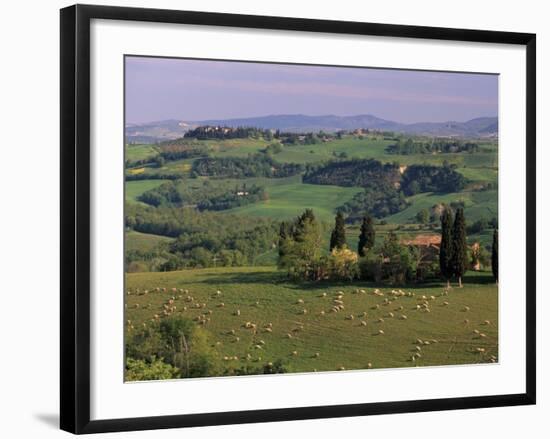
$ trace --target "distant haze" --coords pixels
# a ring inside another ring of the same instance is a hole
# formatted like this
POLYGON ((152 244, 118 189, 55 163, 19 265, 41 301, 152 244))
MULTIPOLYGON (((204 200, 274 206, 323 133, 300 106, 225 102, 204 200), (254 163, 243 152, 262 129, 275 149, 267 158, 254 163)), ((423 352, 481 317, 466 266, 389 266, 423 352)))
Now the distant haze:
POLYGON ((341 116, 371 114, 401 123, 463 121, 481 117, 493 117, 498 115, 498 79, 497 75, 318 66, 270 64, 159 58, 126 57, 126 123, 138 123, 174 119, 189 121, 244 118, 280 114, 332 115, 341 116))

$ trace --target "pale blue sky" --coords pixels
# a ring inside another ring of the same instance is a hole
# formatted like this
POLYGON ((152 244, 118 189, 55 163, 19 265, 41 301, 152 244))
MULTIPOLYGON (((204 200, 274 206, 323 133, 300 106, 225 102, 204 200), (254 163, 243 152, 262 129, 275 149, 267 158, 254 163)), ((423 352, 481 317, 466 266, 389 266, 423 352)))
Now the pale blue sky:
POLYGON ((464 121, 481 116, 498 116, 498 76, 494 75, 358 68, 271 64, 156 58, 126 57, 126 122, 136 123, 169 119, 193 120, 237 118, 279 114, 342 115, 370 114, 386 119, 404 123, 423 122, 464 121))

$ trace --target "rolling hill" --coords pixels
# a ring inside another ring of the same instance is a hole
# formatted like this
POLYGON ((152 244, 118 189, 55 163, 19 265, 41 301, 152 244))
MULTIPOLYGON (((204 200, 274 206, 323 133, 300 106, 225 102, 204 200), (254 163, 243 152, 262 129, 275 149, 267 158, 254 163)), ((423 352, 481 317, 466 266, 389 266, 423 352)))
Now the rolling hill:
POLYGON ((496 136, 498 132, 498 117, 481 117, 462 122, 453 121, 441 122, 422 122, 410 124, 405 124, 380 118, 373 115, 362 115, 346 116, 326 115, 316 116, 295 114, 287 115, 272 115, 257 117, 230 119, 216 119, 197 121, 186 121, 170 120, 140 124, 126 124, 126 138, 129 143, 151 143, 178 138, 183 136, 188 129, 201 125, 220 125, 234 127, 244 126, 295 132, 316 132, 321 130, 331 132, 342 130, 351 130, 360 128, 382 130, 421 135, 468 137, 483 137, 496 136))

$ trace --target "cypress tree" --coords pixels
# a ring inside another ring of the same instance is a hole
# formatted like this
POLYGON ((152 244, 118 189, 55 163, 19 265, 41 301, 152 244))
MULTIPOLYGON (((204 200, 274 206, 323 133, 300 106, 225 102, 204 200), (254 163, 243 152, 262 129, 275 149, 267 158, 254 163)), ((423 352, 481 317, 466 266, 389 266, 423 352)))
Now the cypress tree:
POLYGON ((358 246, 358 254, 363 257, 365 256, 365 249, 369 250, 374 247, 375 239, 375 233, 371 216, 364 216, 360 230, 358 246))
POLYGON ((315 223, 316 220, 312 209, 306 209, 297 219, 295 223, 295 227, 293 229, 293 239, 298 242, 302 242, 304 238, 304 232, 307 224, 315 223))
POLYGON ((452 258, 452 235, 451 231, 452 225, 452 216, 449 208, 445 208, 441 216, 441 238, 439 258, 440 270, 442 276, 447 282, 447 288, 450 288, 450 279, 453 275, 452 258))
POLYGON ((462 287, 462 278, 466 270, 468 262, 467 259, 467 248, 465 226, 464 212, 462 208, 458 208, 456 213, 454 223, 452 237, 452 259, 453 273, 457 278, 460 287, 462 287))
POLYGON ((283 257, 285 254, 284 245, 287 239, 290 237, 291 233, 290 226, 287 222, 283 221, 280 224, 279 232, 278 249, 279 257, 283 257))
POLYGON ((344 218, 342 213, 338 212, 335 218, 335 225, 334 229, 331 234, 330 241, 330 252, 335 248, 341 249, 345 244, 346 246, 345 225, 344 218))
POLYGON ((498 284, 498 230, 494 228, 493 237, 492 250, 491 261, 493 277, 498 284))

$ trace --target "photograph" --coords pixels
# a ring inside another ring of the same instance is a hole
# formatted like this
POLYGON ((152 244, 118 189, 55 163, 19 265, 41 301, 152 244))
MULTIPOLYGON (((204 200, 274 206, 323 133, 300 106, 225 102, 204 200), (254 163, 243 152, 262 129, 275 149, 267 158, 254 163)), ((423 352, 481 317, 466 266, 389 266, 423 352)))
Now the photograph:
POLYGON ((383 66, 345 66, 126 55, 124 62, 124 145, 109 145, 124 151, 124 194, 124 292, 124 378, 126 382, 385 369, 483 365, 499 367, 498 211, 499 189, 499 74, 492 72, 467 72, 394 69, 383 66))

